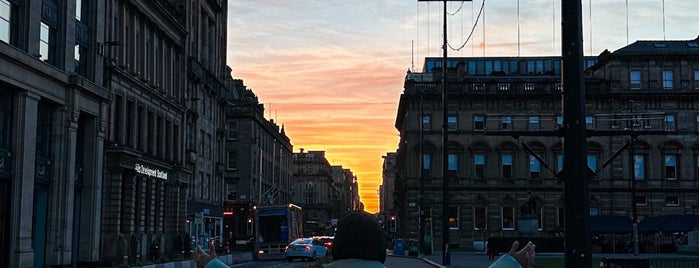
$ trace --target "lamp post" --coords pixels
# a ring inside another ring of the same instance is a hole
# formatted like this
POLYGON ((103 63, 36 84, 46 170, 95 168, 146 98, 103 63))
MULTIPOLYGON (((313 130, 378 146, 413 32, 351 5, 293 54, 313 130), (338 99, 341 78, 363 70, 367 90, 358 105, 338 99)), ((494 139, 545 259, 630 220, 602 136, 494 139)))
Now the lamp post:
POLYGON ((442 265, 449 265, 451 261, 450 254, 448 246, 449 242, 449 194, 448 187, 449 185, 447 176, 448 166, 448 122, 447 87, 447 51, 448 47, 447 30, 447 2, 452 1, 464 2, 460 0, 417 0, 420 2, 443 1, 443 42, 442 47, 443 51, 442 66, 442 99, 443 111, 442 140, 442 170, 441 168, 443 182, 442 189, 443 200, 442 205, 442 265))

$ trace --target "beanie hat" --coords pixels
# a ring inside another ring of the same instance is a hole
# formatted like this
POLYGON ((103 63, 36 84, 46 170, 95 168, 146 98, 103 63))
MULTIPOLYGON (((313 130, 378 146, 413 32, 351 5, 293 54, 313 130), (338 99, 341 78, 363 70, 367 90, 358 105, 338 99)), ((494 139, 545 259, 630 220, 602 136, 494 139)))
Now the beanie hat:
POLYGON ((342 217, 338 222, 333 244, 332 255, 335 260, 352 258, 368 260, 375 260, 383 263, 386 258, 386 240, 385 235, 381 226, 374 216, 364 211, 351 211, 342 217))

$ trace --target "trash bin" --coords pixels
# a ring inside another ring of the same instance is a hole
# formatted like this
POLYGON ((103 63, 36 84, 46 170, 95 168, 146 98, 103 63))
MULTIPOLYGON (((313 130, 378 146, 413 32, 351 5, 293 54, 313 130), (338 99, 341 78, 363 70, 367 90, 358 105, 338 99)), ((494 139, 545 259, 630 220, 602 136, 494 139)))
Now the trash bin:
POLYGON ((650 268, 650 260, 641 258, 603 258, 601 263, 600 268, 650 268))
POLYGON ((396 239, 394 242, 394 249, 393 251, 394 255, 405 255, 405 251, 406 243, 404 239, 396 239))
POLYGON ((408 256, 413 256, 418 257, 419 255, 420 244, 418 240, 410 240, 408 244, 408 256))

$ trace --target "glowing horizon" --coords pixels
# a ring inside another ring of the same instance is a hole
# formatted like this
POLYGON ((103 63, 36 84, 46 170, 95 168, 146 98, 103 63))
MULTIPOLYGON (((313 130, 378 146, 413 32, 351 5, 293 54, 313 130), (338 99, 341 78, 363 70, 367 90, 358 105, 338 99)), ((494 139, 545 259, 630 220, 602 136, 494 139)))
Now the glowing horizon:
MULTIPOLYGON (((324 150, 329 162, 351 170, 357 176, 361 199, 367 211, 376 212, 379 208, 377 192, 381 182, 383 155, 397 150, 399 139, 398 132, 394 126, 398 104, 406 72, 414 65, 419 72, 424 57, 441 57, 442 3, 419 2, 415 0, 364 1, 360 4, 336 0, 285 1, 281 0, 240 0, 228 2, 228 64, 233 70, 233 77, 243 80, 265 106, 265 116, 284 126, 296 153, 301 148, 307 150, 324 150)), ((606 49, 613 51, 637 40, 685 40, 697 38, 699 23, 690 23, 695 16, 693 11, 699 9, 699 0, 665 5, 658 0, 634 0, 631 6, 625 6, 624 1, 602 1, 582 0, 584 51, 586 55, 597 55, 606 49)), ((483 18, 487 23, 479 22, 470 41, 461 51, 449 51, 449 56, 560 56, 560 4, 550 0, 523 1, 518 11, 519 0, 499 0, 486 3, 483 18)), ((447 11, 458 14, 448 17, 450 46, 459 47, 466 39, 484 0, 469 2, 449 2, 447 11)))

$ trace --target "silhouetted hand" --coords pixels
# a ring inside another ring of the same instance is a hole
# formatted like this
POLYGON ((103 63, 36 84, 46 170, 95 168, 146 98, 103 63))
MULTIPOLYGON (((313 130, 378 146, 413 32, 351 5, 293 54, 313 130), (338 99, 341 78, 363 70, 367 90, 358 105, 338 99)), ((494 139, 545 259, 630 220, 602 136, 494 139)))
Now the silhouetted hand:
POLYGON ((208 253, 203 250, 199 245, 197 245, 194 252, 193 253, 193 258, 197 268, 202 268, 206 266, 209 262, 216 258, 216 256, 215 249, 213 245, 210 245, 208 253))
POLYGON ((512 246, 508 253, 524 268, 529 268, 534 264, 535 258, 535 246, 532 242, 528 242, 523 248, 518 251, 517 250, 519 247, 519 242, 515 241, 512 246))

